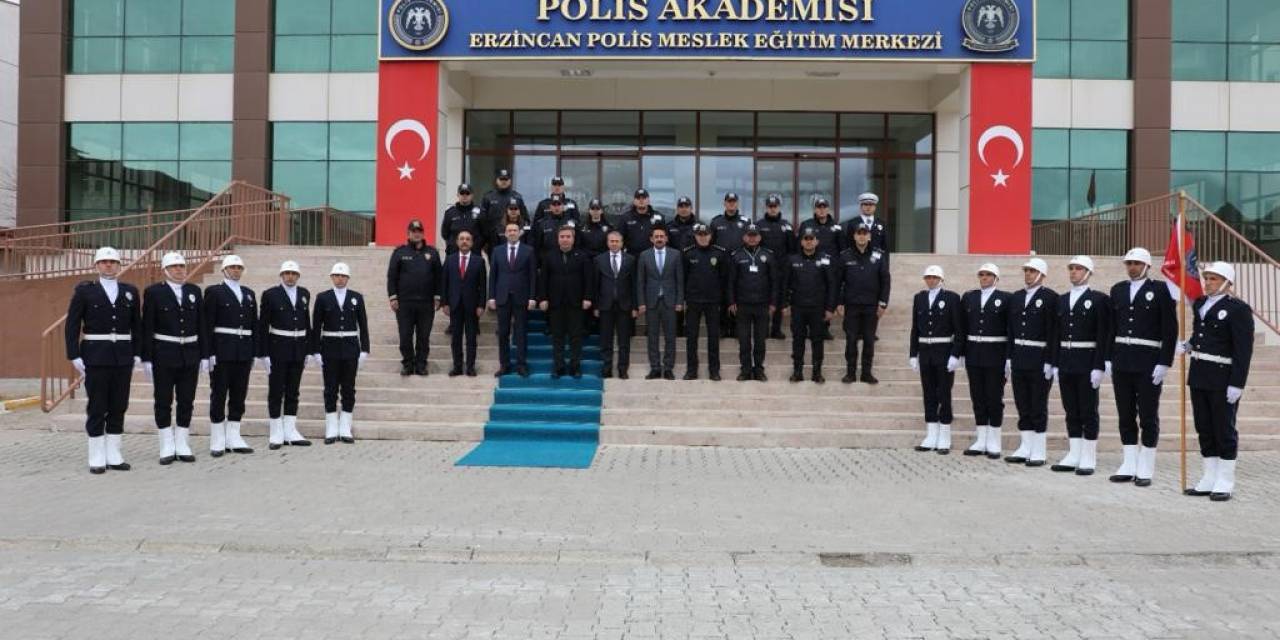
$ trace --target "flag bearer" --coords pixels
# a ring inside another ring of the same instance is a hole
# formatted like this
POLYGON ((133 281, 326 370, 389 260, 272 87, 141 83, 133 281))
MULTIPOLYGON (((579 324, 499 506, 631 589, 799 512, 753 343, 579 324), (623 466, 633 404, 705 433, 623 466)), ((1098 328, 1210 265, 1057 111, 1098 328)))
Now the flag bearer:
POLYGON ((280 275, 281 284, 266 290, 262 295, 260 317, 258 327, 259 360, 268 374, 269 449, 275 450, 286 444, 294 446, 310 446, 310 442, 297 431, 297 415, 300 381, 310 350, 310 336, 309 291, 297 284, 300 277, 300 268, 297 262, 289 260, 281 264, 280 275))
POLYGON ((154 414, 160 441, 159 464, 169 466, 175 459, 185 462, 195 462, 189 443, 189 433, 198 378, 201 372, 208 372, 209 362, 201 356, 206 349, 200 338, 202 294, 198 286, 187 283, 187 269, 185 259, 179 253, 166 253, 161 264, 166 280, 148 287, 144 293, 143 316, 143 335, 138 348, 147 377, 153 382, 154 414), (176 427, 174 426, 173 405, 176 393, 176 427))
POLYGON ((356 391, 355 385, 357 369, 363 366, 370 352, 370 343, 365 301, 361 293, 347 289, 351 273, 348 264, 338 262, 333 265, 330 276, 333 288, 320 294, 315 304, 312 326, 312 350, 323 371, 325 415, 325 444, 331 444, 339 440, 345 443, 354 443, 352 423, 356 391), (337 404, 341 393, 341 413, 337 404))
POLYGON ((1060 296, 1057 311, 1056 330, 1058 350, 1053 374, 1058 381, 1066 418, 1069 446, 1068 454, 1051 467, 1054 472, 1073 472, 1081 476, 1093 475, 1096 465, 1097 442, 1099 431, 1099 390, 1104 374, 1105 351, 1111 326, 1109 296, 1088 287, 1095 265, 1090 256, 1074 256, 1068 263, 1068 276, 1072 286, 1068 294, 1060 296))
POLYGON ((202 314, 205 354, 210 364, 210 455, 218 458, 228 451, 243 454, 254 452, 240 434, 250 376, 260 337, 255 331, 258 320, 258 309, 253 290, 239 283, 246 268, 243 261, 238 255, 227 255, 222 262, 223 281, 207 288, 204 293, 202 314))
POLYGON ((909 353, 909 363, 913 371, 919 373, 922 385, 927 435, 921 443, 915 447, 917 451, 935 451, 942 455, 949 454, 951 445, 952 405, 952 390, 955 370, 960 367, 961 342, 964 321, 960 295, 943 289, 944 271, 940 266, 932 265, 925 269, 923 276, 926 289, 914 295, 909 353))
POLYGON ((1020 445, 1005 461, 1012 464, 1024 464, 1030 467, 1043 466, 1046 461, 1048 409, 1048 400, 1052 385, 1054 355, 1056 351, 1055 326, 1059 295, 1043 284, 1048 271, 1047 263, 1041 258, 1031 258, 1023 265, 1024 287, 1012 295, 1009 304, 1009 336, 1011 340, 1009 368, 1018 419, 1020 445))

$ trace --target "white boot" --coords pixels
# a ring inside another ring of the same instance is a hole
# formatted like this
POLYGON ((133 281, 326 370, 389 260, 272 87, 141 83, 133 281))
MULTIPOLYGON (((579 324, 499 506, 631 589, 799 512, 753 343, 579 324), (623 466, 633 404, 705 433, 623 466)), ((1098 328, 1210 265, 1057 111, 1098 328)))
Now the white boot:
POLYGON ((1206 457, 1202 459, 1202 476, 1195 486, 1186 490, 1184 495, 1195 496, 1206 496, 1211 494, 1217 481, 1218 469, 1220 462, 1220 458, 1216 457, 1206 457))
POLYGON ((939 427, 937 449, 937 453, 941 455, 947 455, 950 451, 952 442, 951 433, 951 425, 947 424, 940 424, 939 427))
POLYGON ((1035 436, 1034 432, 1019 430, 1020 443, 1017 449, 1009 456, 1005 458, 1005 462, 1016 464, 1025 463, 1030 456, 1031 446, 1031 442, 1035 436))
POLYGON ((325 427, 324 444, 332 444, 338 440, 338 413, 325 413, 325 427))
POLYGON ((1031 432, 1029 436, 1031 441, 1030 448, 1030 452, 1026 464, 1031 467, 1036 467, 1043 466, 1047 460, 1047 432, 1031 432))
POLYGON ((88 437, 88 464, 90 472, 94 474, 103 474, 106 470, 106 445, 104 436, 88 437))
POLYGON ((1140 486, 1149 486, 1153 478, 1156 461, 1157 448, 1153 447, 1139 447, 1137 455, 1137 459, 1135 480, 1135 485, 1140 486))
POLYGON ((297 417, 287 415, 283 417, 284 438, 286 443, 295 446, 310 446, 311 442, 307 440, 296 429, 297 417))
POLYGON ((226 440, 226 427, 227 423, 223 422, 210 424, 210 453, 212 457, 219 457, 223 455, 227 449, 226 440))
POLYGON ((119 470, 126 471, 131 469, 131 465, 125 462, 123 457, 121 448, 122 444, 122 434, 107 434, 105 437, 105 457, 107 467, 113 470, 119 470))
POLYGON ((986 448, 986 454, 988 458, 995 459, 1000 458, 1002 451, 1002 428, 997 426, 989 426, 987 431, 986 448))
POLYGON ((195 458, 189 446, 189 427, 176 427, 174 430, 174 447, 178 460, 185 462, 194 462, 195 458))
POLYGON ((1052 465, 1051 469, 1054 471, 1063 472, 1075 471, 1080 463, 1083 438, 1069 438, 1069 450, 1065 457, 1061 459, 1059 463, 1052 465))
POLYGON ((964 452, 964 456, 971 456, 984 455, 986 451, 986 443, 988 431, 988 427, 984 425, 977 425, 975 429, 976 436, 974 442, 964 452))
POLYGON ((237 454, 246 454, 253 453, 253 449, 248 444, 241 435, 241 423, 237 421, 235 422, 227 422, 225 428, 225 444, 226 448, 237 454))
POLYGON ((284 431, 282 418, 271 418, 269 421, 269 449, 274 450, 280 448, 284 441, 284 431))
POLYGON ((172 427, 164 428, 158 430, 159 444, 160 448, 159 461, 160 465, 169 465, 176 459, 175 448, 174 431, 172 427))
POLYGON ((1078 475, 1086 476, 1094 473, 1096 466, 1097 440, 1084 440, 1082 444, 1080 459, 1079 464, 1075 472, 1078 475))
POLYGON ((939 436, 939 425, 936 423, 926 423, 927 434, 923 441, 915 447, 915 451, 930 451, 937 448, 939 436))
POLYGON ((1123 462, 1113 475, 1110 476, 1109 481, 1118 483, 1131 482, 1134 478, 1137 471, 1138 449, 1138 445, 1123 445, 1123 462))
POLYGON ((344 443, 355 443, 352 430, 353 422, 353 414, 350 412, 341 412, 339 415, 339 439, 344 443))
POLYGON ((1215 501, 1225 501, 1230 500, 1234 488, 1236 464, 1237 460, 1230 460, 1220 459, 1218 463, 1217 476, 1210 496, 1210 500, 1215 501))

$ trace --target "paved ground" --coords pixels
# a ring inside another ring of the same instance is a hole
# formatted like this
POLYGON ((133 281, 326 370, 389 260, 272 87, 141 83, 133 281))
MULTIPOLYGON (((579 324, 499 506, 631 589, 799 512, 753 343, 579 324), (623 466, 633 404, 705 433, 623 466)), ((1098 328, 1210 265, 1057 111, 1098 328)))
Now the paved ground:
POLYGON ((1249 454, 1241 463, 1237 500, 1219 505, 1177 494, 1175 455, 1163 455, 1155 487, 1142 489, 1105 482, 1115 458, 1104 456, 1101 476, 1078 478, 968 458, 901 451, 607 447, 589 471, 453 468, 466 444, 369 442, 211 459, 202 452, 194 465, 156 466, 153 438, 128 436, 125 451, 136 470, 91 477, 84 469, 84 437, 37 430, 44 417, 22 411, 0 418, 0 636, 18 638, 729 638, 1276 638, 1280 627, 1280 453, 1249 454))

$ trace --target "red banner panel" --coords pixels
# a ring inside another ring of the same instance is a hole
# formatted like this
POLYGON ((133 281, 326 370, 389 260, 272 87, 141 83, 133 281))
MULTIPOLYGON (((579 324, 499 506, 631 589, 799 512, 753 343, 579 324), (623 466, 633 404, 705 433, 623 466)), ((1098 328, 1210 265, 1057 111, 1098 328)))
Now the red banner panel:
POLYGON ((439 76, 439 63, 435 61, 385 61, 379 63, 378 152, 376 167, 376 243, 385 247, 405 243, 408 222, 416 217, 424 223, 428 243, 433 242, 438 228, 436 208, 438 147, 442 142, 438 136, 439 76))
POLYGON ((975 63, 971 66, 969 159, 969 253, 1022 254, 1030 251, 1030 239, 1032 192, 1031 144, 1032 136, 1032 64, 975 63))

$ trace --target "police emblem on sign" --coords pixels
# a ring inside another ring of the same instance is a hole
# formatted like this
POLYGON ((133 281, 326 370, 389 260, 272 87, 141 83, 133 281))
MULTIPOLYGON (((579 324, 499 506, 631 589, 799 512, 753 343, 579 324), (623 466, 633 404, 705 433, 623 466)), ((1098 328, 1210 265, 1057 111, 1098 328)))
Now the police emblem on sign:
POLYGON ((1018 47, 1018 40, 1014 37, 1019 27, 1020 19, 1018 8, 1015 0, 967 0, 962 11, 962 24, 967 37, 961 42, 965 48, 982 53, 996 53, 1009 51, 1018 47))
POLYGON ((414 51, 423 51, 435 47, 444 37, 449 27, 449 14, 443 0, 396 0, 391 6, 388 22, 391 35, 401 46, 414 51))

